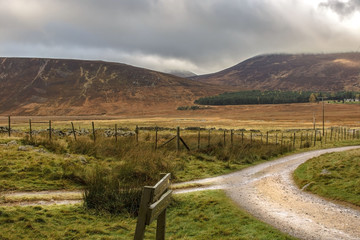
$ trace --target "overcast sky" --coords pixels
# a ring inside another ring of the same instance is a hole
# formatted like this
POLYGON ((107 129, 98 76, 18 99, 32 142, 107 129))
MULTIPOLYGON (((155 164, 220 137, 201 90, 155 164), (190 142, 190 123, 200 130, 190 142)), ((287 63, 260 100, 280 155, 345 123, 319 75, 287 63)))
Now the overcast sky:
POLYGON ((154 0, 0 0, 0 56, 9 57, 38 57, 92 59, 120 62, 142 67, 163 71, 175 69, 192 71, 199 74, 214 72, 231 66, 256 55, 274 53, 318 53, 360 51, 360 0, 154 0))

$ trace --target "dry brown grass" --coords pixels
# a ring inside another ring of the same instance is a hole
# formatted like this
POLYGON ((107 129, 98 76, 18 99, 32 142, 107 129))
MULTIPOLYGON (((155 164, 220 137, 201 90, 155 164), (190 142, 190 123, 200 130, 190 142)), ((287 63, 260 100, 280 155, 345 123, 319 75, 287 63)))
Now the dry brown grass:
MULTIPOLYGON (((322 125, 322 105, 317 103, 303 103, 299 104, 259 105, 223 106, 214 106, 209 109, 192 111, 178 111, 174 109, 148 109, 146 113, 137 110, 132 112, 127 112, 122 115, 99 115, 77 116, 12 116, 12 126, 15 128, 28 128, 28 121, 30 117, 33 122, 33 128, 43 129, 48 127, 47 121, 51 119, 54 127, 60 127, 71 128, 70 121, 74 121, 75 127, 91 128, 91 121, 95 121, 96 127, 114 127, 115 123, 120 127, 125 127, 135 128, 135 125, 144 126, 153 126, 172 127, 176 126, 187 127, 189 126, 233 128, 259 129, 263 130, 274 129, 303 128, 311 128, 313 123, 313 114, 315 113, 317 126, 322 125)), ((360 105, 334 104, 325 104, 325 123, 326 127, 335 126, 360 127, 360 105)), ((0 126, 7 126, 7 116, 0 116, 0 126)))

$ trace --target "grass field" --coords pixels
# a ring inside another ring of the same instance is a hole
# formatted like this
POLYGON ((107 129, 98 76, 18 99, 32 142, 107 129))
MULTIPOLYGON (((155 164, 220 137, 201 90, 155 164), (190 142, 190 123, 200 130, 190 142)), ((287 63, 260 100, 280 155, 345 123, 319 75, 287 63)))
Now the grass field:
MULTIPOLYGON (((135 230, 136 220, 130 216, 122 215, 115 216, 104 213, 99 215, 86 210, 80 205, 72 206, 54 206, 18 207, 0 208, 0 239, 121 239, 132 239, 135 230)), ((248 214, 238 209, 225 195, 222 191, 208 191, 181 195, 176 195, 173 202, 167 212, 167 220, 166 239, 245 239, 295 239, 280 232, 272 227, 257 220, 248 214)), ((155 231, 156 221, 147 228, 145 239, 155 239, 155 231)))
POLYGON ((324 197, 350 203, 360 207, 360 150, 353 150, 351 151, 325 154, 319 157, 314 158, 299 166, 294 173, 294 179, 300 188, 306 186, 306 190, 324 197))

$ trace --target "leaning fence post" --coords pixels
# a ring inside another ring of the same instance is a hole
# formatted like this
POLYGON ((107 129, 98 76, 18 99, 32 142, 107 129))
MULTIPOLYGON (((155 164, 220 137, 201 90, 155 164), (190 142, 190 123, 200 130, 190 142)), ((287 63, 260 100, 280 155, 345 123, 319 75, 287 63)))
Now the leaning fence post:
POLYGON ((75 142, 76 140, 76 132, 75 131, 73 122, 71 122, 73 135, 74 137, 75 142))

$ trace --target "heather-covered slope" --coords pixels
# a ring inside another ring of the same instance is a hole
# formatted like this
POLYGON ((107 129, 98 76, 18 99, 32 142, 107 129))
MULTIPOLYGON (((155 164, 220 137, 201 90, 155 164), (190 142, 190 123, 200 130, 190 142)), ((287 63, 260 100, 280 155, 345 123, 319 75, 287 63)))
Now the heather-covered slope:
POLYGON ((81 115, 104 114, 119 114, 135 112, 162 111, 175 108, 180 105, 192 104, 194 100, 202 96, 211 95, 223 92, 226 88, 220 88, 167 74, 122 64, 97 61, 67 60, 51 59, 10 58, 0 58, 0 113, 16 115, 81 115))
POLYGON ((337 54, 292 54, 264 55, 253 57, 225 70, 216 73, 194 77, 192 79, 202 82, 224 86, 235 86, 241 89, 276 90, 294 90, 339 91, 343 90, 356 91, 360 91, 360 53, 339 53, 337 54))

